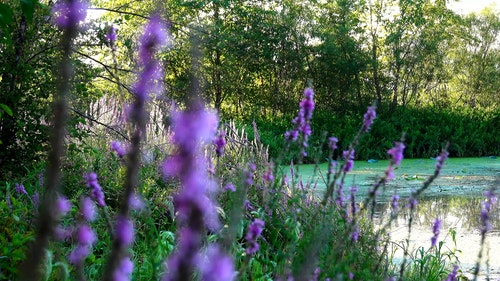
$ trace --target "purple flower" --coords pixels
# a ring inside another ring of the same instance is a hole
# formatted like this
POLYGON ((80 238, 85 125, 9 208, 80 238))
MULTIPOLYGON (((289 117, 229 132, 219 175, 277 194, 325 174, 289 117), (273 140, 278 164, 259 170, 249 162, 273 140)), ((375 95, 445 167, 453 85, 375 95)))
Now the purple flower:
POLYGON ((206 281, 230 281, 234 279, 235 275, 235 270, 233 262, 231 258, 225 254, 216 246, 211 245, 207 251, 206 258, 201 265, 201 280, 206 281))
POLYGON ((395 165, 400 165, 400 164, 403 159, 403 152, 405 148, 405 146, 403 143, 399 142, 395 142, 394 145, 394 147, 388 150, 387 153, 392 156, 392 161, 394 164, 395 165))
POLYGON ((441 222, 438 218, 436 218, 433 227, 433 234, 434 234, 431 240, 432 247, 436 246, 437 239, 440 232, 441 222))
POLYGON ((444 165, 444 163, 448 157, 449 153, 446 151, 442 151, 436 159, 436 168, 437 174, 440 174, 440 172, 442 168, 444 165))
POLYGON ((56 226, 56 227, 54 231, 54 235, 57 240, 63 241, 72 236, 73 230, 69 228, 65 228, 61 226, 56 226))
POLYGON ((200 109, 187 112, 175 112, 172 117, 173 128, 174 134, 173 138, 175 143, 182 146, 193 153, 200 143, 205 142, 211 142, 214 138, 217 131, 218 118, 216 113, 208 110, 200 109))
POLYGON ((23 184, 21 184, 15 183, 15 191, 19 194, 21 194, 28 195, 23 184))
POLYGON ((348 172, 352 170, 354 166, 354 156, 355 152, 352 148, 351 150, 347 150, 343 151, 343 158, 345 162, 343 170, 347 173, 348 172))
POLYGON ((354 278, 354 274, 351 272, 349 272, 348 276, 349 280, 353 280, 354 278))
POLYGON ((35 191, 35 192, 32 197, 33 204, 35 208, 38 208, 40 201, 40 195, 38 191, 35 191))
POLYGON ((417 206, 418 202, 416 198, 412 197, 409 197, 411 198, 408 198, 407 204, 407 208, 413 210, 417 206))
POLYGON ((457 281, 458 268, 459 268, 458 265, 455 265, 452 272, 450 273, 445 281, 457 281))
POLYGON ((79 264, 81 263, 90 255, 91 251, 90 247, 87 245, 77 245, 70 253, 68 257, 68 261, 72 264, 79 264))
POLYGON ((167 27, 158 16, 153 16, 145 27, 142 35, 140 39, 139 57, 141 61, 145 66, 149 61, 153 60, 153 56, 156 50, 161 48, 167 46, 169 38, 167 32, 167 27))
POLYGON ((333 151, 338 148, 338 146, 337 148, 338 138, 334 137, 329 137, 328 140, 329 149, 332 151, 333 151))
POLYGON ((252 206, 250 201, 249 200, 245 200, 244 206, 247 211, 253 211, 255 208, 252 206))
POLYGON ((222 156, 223 154, 223 150, 226 144, 225 135, 227 134, 222 129, 216 137, 214 141, 214 145, 216 146, 216 152, 217 156, 222 156))
POLYGON ((268 182, 272 182, 274 180, 273 169, 273 164, 271 163, 268 168, 266 172, 264 173, 262 177, 264 181, 268 182))
POLYGON ((6 196, 6 201, 8 208, 12 210, 12 204, 10 196, 11 195, 7 193, 6 196))
POLYGON ((291 121, 295 125, 294 129, 285 133, 285 139, 292 142, 297 141, 300 134, 302 137, 302 155, 305 156, 307 155, 306 151, 308 139, 312 132, 310 122, 312 118, 312 114, 315 107, 314 98, 314 91, 310 88, 306 88, 304 92, 304 98, 299 104, 299 111, 298 115, 291 121))
POLYGON ((110 144, 110 149, 112 152, 116 152, 117 156, 121 158, 126 154, 125 150, 122 143, 121 143, 117 141, 112 141, 110 144))
POLYGON ((385 172, 386 176, 386 180, 391 180, 395 178, 394 171, 394 169, 392 165, 390 165, 385 172))
POLYGON ((481 230, 482 235, 485 235, 492 228, 490 220, 490 213, 497 202, 497 197, 493 190, 490 190, 483 193, 486 197, 486 199, 483 203, 482 201, 481 218, 480 216, 482 225, 480 230, 481 230))
POLYGON ((103 207, 106 205, 105 202, 104 194, 100 185, 98 182, 97 178, 97 174, 93 172, 90 172, 83 175, 86 182, 87 187, 91 188, 91 196, 92 198, 99 206, 103 207))
POLYGON ((88 225, 83 225, 83 224, 78 227, 77 232, 77 240, 80 245, 90 245, 94 244, 97 239, 94 232, 93 231, 88 225))
POLYGON ((299 103, 300 107, 303 112, 302 116, 303 115, 306 121, 312 119, 312 114, 315 107, 314 100, 313 101, 314 95, 314 91, 310 88, 306 88, 304 92, 304 99, 299 103))
POLYGON ((359 230, 357 226, 356 227, 355 225, 354 230, 351 234, 351 240, 352 242, 356 242, 358 240, 359 236, 359 230))
POLYGON ((86 1, 81 0, 77 0, 67 1, 61 0, 54 5, 52 12, 55 17, 55 22, 60 28, 67 29, 72 27, 76 27, 79 23, 85 20, 87 12, 88 4, 86 1))
POLYGON ((81 199, 80 212, 85 220, 89 222, 94 221, 97 215, 97 213, 95 205, 91 198, 87 197, 82 197, 81 199))
POLYGON ((117 36, 116 32, 117 30, 117 28, 115 26, 111 25, 106 33, 106 38, 110 44, 111 45, 113 46, 116 40, 117 36))
POLYGON ((245 183, 250 186, 251 185, 253 185, 253 173, 256 169, 255 168, 255 164, 251 163, 249 163, 247 169, 245 169, 245 183))
POLYGON ((400 195, 395 194, 393 196, 392 195, 391 206, 393 213, 397 213, 399 208, 398 202, 400 197, 398 196, 400 195))
POLYGON ((116 222, 116 226, 115 233, 117 238, 120 242, 122 244, 126 246, 127 247, 131 245, 133 243, 135 235, 134 225, 133 225, 132 221, 125 217, 121 216, 117 218, 116 222))
POLYGON ((127 281, 131 280, 131 276, 133 272, 134 266, 133 262, 131 261, 129 257, 125 257, 120 261, 120 265, 119 266, 115 271, 113 275, 113 280, 116 281, 127 281))
POLYGON ((371 107, 368 107, 367 111, 364 115, 364 117, 362 129, 363 131, 367 132, 370 130, 370 126, 371 126, 373 122, 376 117, 376 113, 375 109, 377 109, 373 106, 369 106, 371 107))
POLYGON ((263 230, 265 224, 264 221, 263 221, 259 219, 255 219, 250 225, 248 229, 248 231, 245 238, 247 242, 247 251, 246 249, 247 254, 251 255, 255 254, 258 250, 260 245, 256 242, 259 237, 260 237, 263 230))
POLYGON ((236 190, 236 189, 233 183, 229 183, 225 185, 224 188, 226 191, 230 191, 235 192, 236 190))
POLYGON ((67 214, 70 210, 72 206, 71 202, 68 200, 63 196, 59 196, 57 199, 56 204, 56 211, 59 216, 63 216, 67 214))
POLYGON ((141 211, 145 206, 144 200, 137 194, 132 194, 129 198, 129 204, 130 208, 137 211, 141 211))

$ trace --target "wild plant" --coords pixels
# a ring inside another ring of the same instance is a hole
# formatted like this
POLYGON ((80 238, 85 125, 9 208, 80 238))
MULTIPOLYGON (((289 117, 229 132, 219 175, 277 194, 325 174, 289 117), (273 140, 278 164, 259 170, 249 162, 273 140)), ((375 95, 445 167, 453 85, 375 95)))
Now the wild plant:
MULTIPOLYGON (((448 269, 449 253, 442 252, 443 242, 437 243, 441 221, 436 220, 433 227, 431 249, 419 248, 415 255, 408 250, 414 214, 419 198, 439 175, 448 156, 447 145, 438 157, 434 173, 407 199, 406 209, 399 206, 401 198, 395 193, 392 198, 390 218, 379 228, 373 222, 378 195, 394 177, 395 169, 404 158, 404 137, 386 152, 392 160, 360 205, 357 185, 346 182, 346 175, 354 169, 356 149, 362 135, 368 133, 377 115, 375 104, 368 107, 357 135, 337 160, 333 158, 339 140, 333 136, 324 139, 329 148, 328 171, 325 181, 326 189, 321 197, 314 191, 315 181, 305 181, 300 175, 301 159, 308 155, 310 137, 313 132, 311 125, 315 105, 313 88, 306 88, 291 130, 284 133, 285 156, 293 145, 299 148, 298 163, 291 164, 289 176, 282 169, 281 158, 271 160, 264 145, 259 141, 257 128, 254 124, 254 140, 250 141, 234 124, 220 126, 217 114, 206 108, 199 96, 195 77, 191 95, 184 105, 171 112, 172 151, 161 164, 161 172, 147 177, 141 162, 141 152, 146 132, 146 106, 150 95, 160 93, 163 70, 155 55, 168 42, 167 28, 158 15, 153 15, 145 26, 139 45, 139 75, 133 87, 133 101, 128 119, 130 139, 127 150, 120 142, 112 141, 107 152, 118 167, 115 180, 124 186, 111 201, 99 173, 89 168, 81 173, 81 191, 73 193, 69 201, 62 193, 64 144, 68 94, 70 89, 71 73, 70 55, 72 42, 85 15, 86 1, 70 0, 56 4, 54 12, 56 22, 63 32, 60 84, 54 108, 54 129, 41 201, 29 195, 22 184, 15 185, 15 195, 10 185, 6 185, 6 203, 2 202, 1 209, 28 218, 26 204, 39 205, 35 236, 19 273, 20 280, 62 279, 151 280, 403 280, 456 280, 459 268, 448 269), (387 236, 388 229, 395 218, 403 211, 409 212, 408 232, 402 264, 397 269, 392 265, 388 251, 391 242, 387 236), (160 190, 166 186, 175 188, 160 190)), ((497 200, 493 189, 482 207, 482 246, 489 228, 490 214, 497 200)), ((10 258, 20 254, 15 245, 6 250, 10 258)), ((27 224, 22 224, 23 236, 32 236, 27 224)), ((116 39, 112 28, 108 38, 112 47, 116 39)), ((15 269, 8 267, 9 274, 16 274, 15 269)), ((13 236, 9 230, 4 236, 13 236)))

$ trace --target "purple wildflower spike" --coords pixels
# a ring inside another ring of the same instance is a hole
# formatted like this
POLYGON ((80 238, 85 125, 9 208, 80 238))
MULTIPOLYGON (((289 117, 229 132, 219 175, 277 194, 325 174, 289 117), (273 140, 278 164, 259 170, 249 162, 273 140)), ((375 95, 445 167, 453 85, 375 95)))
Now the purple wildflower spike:
POLYGON ((246 249, 247 254, 252 255, 256 253, 259 249, 259 245, 256 240, 260 237, 263 230, 265 224, 264 221, 263 221, 259 219, 255 219, 250 225, 248 228, 248 231, 245 238, 247 242, 247 251, 246 249))
POLYGON ((431 240, 432 247, 436 246, 437 239, 440 232, 441 225, 441 221, 437 218, 436 218, 433 225, 433 234, 434 234, 431 240))
POLYGON ((416 198, 412 197, 411 197, 409 198, 408 199, 407 204, 407 208, 410 209, 415 209, 416 205, 417 207, 418 202, 416 198))
POLYGON ((166 26, 161 19, 157 16, 153 16, 145 27, 142 35, 140 39, 141 46, 139 50, 139 56, 141 63, 146 64, 153 59, 154 53, 161 48, 167 46, 169 40, 166 26))
POLYGON ((117 37, 117 32, 116 34, 117 28, 115 26, 111 25, 108 30, 106 34, 106 38, 112 47, 114 45, 117 37))
POLYGON ((134 268, 134 264, 133 263, 129 257, 124 257, 120 262, 119 266, 116 269, 113 275, 113 280, 116 281, 127 281, 131 280, 131 276, 133 272, 134 268))
POLYGON ((81 201, 80 212, 85 220, 89 222, 94 221, 97 215, 97 213, 95 205, 91 198, 87 197, 82 197, 81 201))
POLYGON ((85 20, 87 12, 88 6, 88 2, 81 0, 72 0, 68 1, 60 0, 54 6, 52 12, 55 17, 55 23, 61 28, 67 29, 72 27, 76 27, 79 23, 85 20))
POLYGON ((89 226, 82 224, 76 230, 74 234, 77 242, 76 248, 72 250, 68 258, 69 262, 73 264, 81 264, 90 254, 92 250, 92 246, 97 239, 94 232, 89 226))
POLYGON ((117 141, 112 141, 110 144, 110 150, 116 153, 118 157, 122 158, 126 153, 122 143, 121 143, 117 141))
POLYGON ((399 209, 399 207, 398 202, 400 197, 398 196, 400 195, 395 194, 392 196, 391 205, 391 206, 393 214, 397 213, 399 209))
POLYGON ((400 164, 403 159, 403 152, 405 148, 405 146, 403 143, 399 142, 395 142, 394 145, 394 147, 388 150, 387 153, 392 156, 392 161, 394 164, 395 165, 400 165, 400 164))
POLYGON ((15 192, 16 190, 17 194, 21 194, 28 195, 23 184, 21 184, 15 183, 15 192))
POLYGON ((299 111, 298 115, 294 118, 292 122, 295 125, 294 129, 285 133, 285 139, 289 141, 293 142, 297 141, 300 134, 302 137, 302 155, 305 156, 307 155, 306 151, 308 139, 312 132, 310 124, 312 117, 313 111, 315 107, 314 98, 314 91, 310 88, 306 88, 304 92, 304 98, 299 104, 299 111))
POLYGON ((329 137, 328 140, 329 149, 332 151, 333 151, 338 148, 338 146, 337 148, 338 138, 334 137, 329 137))
POLYGON ((234 279, 235 275, 235 270, 234 265, 230 257, 225 254, 216 246, 210 246, 207 251, 206 258, 200 267, 202 276, 201 280, 206 281, 230 281, 234 279))
POLYGON ((377 109, 373 106, 369 106, 371 107, 368 107, 367 111, 364 115, 364 117, 362 129, 364 132, 368 132, 373 122, 376 117, 376 113, 375 109, 377 109))
POLYGON ((226 135, 225 131, 221 130, 214 140, 214 144, 216 148, 216 153, 219 157, 223 155, 223 151, 226 144, 225 135, 226 135))
POLYGON ((452 272, 448 275, 446 280, 444 281, 457 281, 457 277, 459 266, 457 265, 455 265, 452 272))
POLYGON ((100 206, 103 207, 106 205, 105 202, 104 194, 100 185, 97 179, 97 174, 93 172, 89 172, 84 175, 84 178, 86 182, 87 188, 88 186, 91 190, 91 196, 94 201, 100 206))
POLYGON ((116 225, 115 234, 120 243, 121 243, 127 247, 131 245, 132 244, 134 240, 135 234, 134 226, 131 220, 125 217, 121 216, 117 218, 116 225))
POLYGON ((56 202, 56 211, 59 216, 63 216, 67 214, 71 209, 72 205, 70 201, 66 198, 63 196, 59 196, 56 202))
POLYGON ((448 151, 444 151, 439 154, 439 155, 436 159, 436 170, 437 174, 440 174, 440 172, 443 166, 449 155, 448 151))
POLYGON ((347 150, 343 152, 343 158, 345 162, 344 167, 343 169, 346 173, 352 170, 354 166, 354 156, 355 152, 352 148, 351 150, 347 150))

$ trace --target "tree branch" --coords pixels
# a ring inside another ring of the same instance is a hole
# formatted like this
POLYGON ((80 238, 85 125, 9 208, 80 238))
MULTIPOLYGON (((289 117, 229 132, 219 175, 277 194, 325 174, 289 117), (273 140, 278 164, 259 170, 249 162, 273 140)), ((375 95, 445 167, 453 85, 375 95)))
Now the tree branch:
POLYGON ((97 120, 92 117, 85 114, 75 109, 70 107, 69 109, 75 113, 91 121, 103 126, 108 129, 112 130, 113 131, 128 141, 129 141, 129 139, 126 135, 112 127, 97 120))

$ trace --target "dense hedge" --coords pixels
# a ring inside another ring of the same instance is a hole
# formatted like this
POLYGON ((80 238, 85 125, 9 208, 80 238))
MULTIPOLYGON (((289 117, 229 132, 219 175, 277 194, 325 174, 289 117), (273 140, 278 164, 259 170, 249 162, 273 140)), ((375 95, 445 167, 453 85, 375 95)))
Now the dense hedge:
MULTIPOLYGON (((377 118, 370 133, 363 136, 356 152, 356 159, 384 159, 388 157, 384 152, 392 146, 394 141, 400 140, 404 132, 406 148, 405 153, 405 158, 422 158, 435 157, 446 142, 450 141, 450 157, 480 157, 500 154, 500 112, 485 112, 470 110, 447 110, 431 108, 401 108, 391 111, 387 109, 379 109, 377 118)), ((359 109, 359 112, 354 112, 350 115, 340 115, 334 112, 315 110, 312 123, 314 132, 310 142, 310 147, 314 147, 304 161, 309 162, 321 161, 326 159, 326 145, 323 153, 315 147, 322 144, 327 136, 335 136, 339 138, 340 147, 345 149, 355 136, 362 118, 362 112, 367 109, 359 109)), ((283 134, 292 127, 291 121, 294 116, 272 117, 263 116, 255 120, 258 128, 261 141, 269 147, 269 151, 272 157, 278 157, 284 146, 283 134)), ((254 131, 249 127, 247 131, 252 138, 254 131)))

